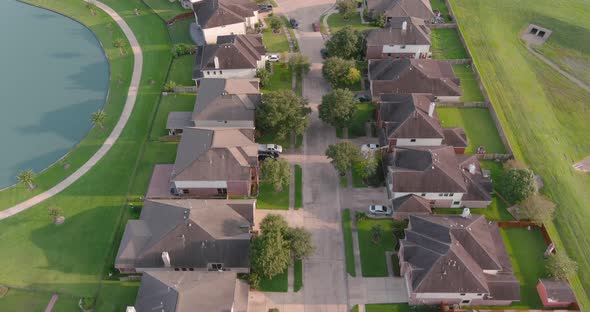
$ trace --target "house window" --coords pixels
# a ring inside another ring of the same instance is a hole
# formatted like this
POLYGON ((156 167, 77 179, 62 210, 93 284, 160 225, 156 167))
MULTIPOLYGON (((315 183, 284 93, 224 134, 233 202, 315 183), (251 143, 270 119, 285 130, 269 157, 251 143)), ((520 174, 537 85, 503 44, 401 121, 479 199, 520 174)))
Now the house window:
POLYGON ((454 205, 456 206, 460 204, 460 201, 454 201, 453 204, 454 205))
POLYGON ((187 268, 183 268, 180 270, 184 271, 187 271, 187 268))
POLYGON ((393 55, 390 53, 387 54, 389 58, 390 57, 393 55))
POLYGON ((210 75, 210 71, 207 71, 207 75, 210 75))
POLYGON ((482 293, 478 293, 477 296, 482 296, 483 294, 482 293))
POLYGON ((449 196, 452 196, 450 197, 454 196, 454 193, 450 193, 449 196))
POLYGON ((213 71, 213 75, 216 75, 216 71, 213 71))
POLYGON ((225 188, 218 188, 217 191, 218 195, 227 195, 227 189, 225 188))
POLYGON ((180 269, 178 268, 174 268, 174 271, 180 271, 180 269))
POLYGON ((445 195, 443 193, 439 193, 439 197, 443 197, 445 195))
POLYGON ((426 196, 426 193, 422 193, 421 196, 424 197, 426 196))
POLYGON ((210 269, 208 270, 214 271, 218 271, 223 269, 223 264, 221 263, 212 263, 210 264, 209 265, 210 269))
POLYGON ((224 74, 223 73, 221 69, 220 71, 220 75, 224 74))
POLYGON ((465 293, 461 293, 460 296, 465 296, 466 294, 465 293))
POLYGON ((401 45, 400 47, 401 49, 405 49, 406 47, 406 45, 401 45))
POLYGON ((416 139, 411 139, 410 142, 416 142, 416 139))
POLYGON ((469 304, 470 302, 470 300, 462 300, 462 302, 460 303, 465 304, 469 304))

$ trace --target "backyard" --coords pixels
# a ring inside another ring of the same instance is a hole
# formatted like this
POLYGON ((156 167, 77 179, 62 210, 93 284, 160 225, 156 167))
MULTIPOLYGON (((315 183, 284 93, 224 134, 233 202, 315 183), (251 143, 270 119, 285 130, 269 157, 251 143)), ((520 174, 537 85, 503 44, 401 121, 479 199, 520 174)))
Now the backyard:
POLYGON ((184 9, 181 5, 179 1, 174 1, 174 2, 167 0, 144 0, 145 3, 152 8, 155 13, 165 20, 168 20, 178 15, 185 13, 192 11, 190 10, 184 9))
POLYGON ((196 101, 196 94, 183 94, 171 93, 161 97, 161 99, 156 117, 152 126, 150 138, 152 140, 158 140, 162 136, 168 135, 166 128, 167 119, 170 112, 179 111, 192 112, 196 101))
POLYGON ((194 45, 194 41, 192 39, 190 35, 190 24, 195 22, 195 18, 191 16, 191 17, 175 21, 172 25, 168 25, 168 29, 170 36, 172 44, 177 44, 182 43, 187 44, 194 45))
POLYGON ((195 83, 192 79, 192 75, 195 59, 195 55, 185 55, 178 57, 174 58, 172 64, 168 77, 168 81, 173 81, 179 86, 195 86, 195 83))
POLYGON ((463 94, 460 100, 464 102, 481 102, 485 101, 484 97, 480 88, 474 72, 469 64, 453 64, 453 70, 455 74, 460 80, 460 84, 461 90, 463 94))
POLYGON ((559 208, 554 222, 545 224, 557 248, 563 248, 579 263, 578 273, 570 281, 583 310, 590 309, 588 294, 590 290, 590 218, 590 191, 590 176, 573 171, 572 164, 590 154, 590 111, 588 107, 590 95, 538 60, 527 51, 517 34, 532 21, 554 31, 548 42, 554 49, 575 50, 587 59, 590 43, 587 38, 590 33, 590 20, 586 2, 581 0, 571 0, 556 6, 549 0, 525 0, 516 2, 508 0, 487 1, 451 0, 452 9, 472 54, 474 63, 478 70, 517 158, 528 165, 543 178, 545 185, 543 191, 559 208))
POLYGON ((431 33, 431 50, 434 59, 438 59, 442 60, 449 59, 464 59, 468 58, 467 52, 465 50, 459 38, 459 35, 456 29, 452 28, 444 28, 440 29, 433 29, 431 33))
POLYGON ((362 24, 361 21, 360 14, 356 13, 347 20, 343 18, 341 14, 331 14, 328 18, 327 22, 331 33, 334 33, 347 26, 350 26, 358 30, 362 31, 379 28, 370 24, 362 24))

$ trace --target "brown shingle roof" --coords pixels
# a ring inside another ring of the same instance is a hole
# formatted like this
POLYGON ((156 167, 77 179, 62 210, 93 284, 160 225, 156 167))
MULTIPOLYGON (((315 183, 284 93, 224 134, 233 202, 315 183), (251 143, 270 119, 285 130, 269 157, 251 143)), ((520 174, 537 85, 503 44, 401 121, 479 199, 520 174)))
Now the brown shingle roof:
POLYGON ((574 293, 571 288, 570 284, 566 280, 546 279, 539 279, 539 283, 543 285, 547 293, 548 301, 552 302, 567 303, 571 303, 576 302, 576 298, 574 293))
POLYGON ((246 68, 257 68, 257 63, 266 52, 261 35, 228 35, 217 37, 217 44, 201 46, 197 48, 194 70, 193 71, 193 78, 197 79, 203 76, 202 72, 209 70, 243 69, 246 68), (217 57, 219 68, 215 67, 215 57, 217 57))
POLYGON ((397 45, 431 45, 430 36, 430 29, 424 25, 423 21, 413 18, 405 17, 391 19, 388 26, 381 28, 369 31, 366 40, 368 46, 397 45), (402 24, 406 21, 407 29, 402 31, 402 24))
POLYGON ((245 18, 254 16, 254 12, 258 9, 257 5, 253 1, 245 0, 204 0, 193 3, 193 10, 196 12, 198 24, 204 29, 245 22, 245 18))
POLYGON ((416 213, 430 213, 432 212, 429 201, 426 199, 412 194, 410 195, 403 196, 392 200, 393 208, 393 212, 416 213))
POLYGON ((367 5, 370 12, 383 13, 388 17, 403 17, 407 16, 414 17, 426 20, 429 20, 435 17, 430 4, 429 0, 367 0, 367 5))
POLYGON ((468 142, 467 137, 463 129, 464 128, 456 127, 451 127, 449 128, 443 128, 444 139, 443 143, 454 147, 465 147, 465 149, 468 145, 468 142))
POLYGON ((461 96, 461 91, 459 85, 459 79, 455 75, 451 65, 445 62, 426 59, 381 59, 379 60, 369 60, 369 78, 371 81, 371 92, 374 97, 386 93, 408 94, 415 93, 430 93, 436 96, 461 96))

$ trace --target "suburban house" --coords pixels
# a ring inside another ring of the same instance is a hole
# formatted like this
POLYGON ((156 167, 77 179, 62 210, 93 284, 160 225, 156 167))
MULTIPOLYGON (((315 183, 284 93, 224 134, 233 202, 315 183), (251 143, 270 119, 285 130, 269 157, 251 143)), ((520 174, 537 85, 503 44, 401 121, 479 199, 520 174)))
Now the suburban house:
POLYGON ((379 98, 379 108, 377 112, 377 130, 380 146, 388 146, 387 152, 391 152, 395 146, 436 146, 444 144, 453 146, 457 154, 463 154, 467 145, 467 139, 464 131, 460 128, 443 128, 436 114, 434 98, 431 94, 422 94, 414 93, 409 95, 403 94, 382 94, 379 98))
POLYGON ((220 271, 249 272, 249 256, 250 232, 254 225, 255 200, 210 200, 177 199, 173 200, 145 200, 139 220, 128 220, 115 261, 115 267, 122 273, 143 272, 150 269, 173 271, 220 271))
POLYGON ((431 43, 430 36, 430 29, 425 25, 423 21, 415 18, 407 17, 392 18, 388 25, 382 28, 371 30, 366 37, 366 55, 367 59, 399 58, 431 58, 430 47, 431 43))
POLYGON ((171 135, 177 135, 182 134, 184 128, 190 127, 213 128, 229 128, 254 129, 254 115, 256 106, 260 103, 261 99, 259 85, 259 81, 256 77, 255 79, 202 79, 198 91, 199 95, 197 98, 193 112, 170 112, 166 127, 171 135))
POLYGON ((405 280, 409 295, 409 304, 433 304, 486 305, 507 305, 520 300, 520 284, 516 278, 497 223, 487 221, 483 215, 430 215, 410 216, 404 239, 400 240, 400 248, 398 254, 400 261, 400 271, 405 280))
POLYGON ((241 35, 246 34, 248 28, 254 28, 254 25, 259 22, 258 17, 258 6, 255 2, 247 0, 191 0, 196 22, 202 34, 203 40, 206 44, 216 44, 218 36, 233 35, 241 35))
POLYGON ((575 295, 569 284, 566 280, 546 279, 539 279, 537 286, 537 290, 543 304, 547 308, 567 308, 577 302, 575 295))
POLYGON ((208 311, 213 312, 248 312, 249 285, 244 281, 237 278, 235 272, 186 272, 164 271, 148 271, 143 274, 140 287, 133 307, 127 307, 127 312, 151 312, 155 311, 176 312, 208 311))
MULTIPOLYGON (((489 177, 485 176, 475 155, 456 155, 452 146, 441 145, 439 146, 413 147, 397 147, 390 153, 385 154, 384 163, 388 195, 394 207, 399 206, 401 200, 409 200, 408 195, 415 195, 428 201, 431 208, 457 208, 461 207, 476 208, 486 208, 491 202, 492 183, 489 177)), ((394 208, 394 217, 405 217, 412 212, 409 207, 417 207, 417 212, 424 212, 423 206, 411 205, 398 213, 394 208)))
POLYGON ((218 37, 216 43, 197 47, 195 64, 193 70, 193 78, 196 82, 204 78, 254 78, 256 74, 257 69, 265 67, 266 59, 266 50, 264 46, 260 35, 227 35, 218 37))
POLYGON ((372 98, 377 98, 380 94, 393 93, 398 94, 429 93, 435 96, 438 101, 447 102, 454 102, 459 101, 461 96, 460 81, 455 75, 452 67, 449 63, 430 59, 375 59, 369 60, 368 73, 372 98))
POLYGON ((431 22, 436 17, 433 11, 429 0, 364 0, 364 6, 368 13, 374 18, 383 15, 386 21, 390 21, 392 18, 399 17, 412 17, 421 19, 427 22, 431 22))

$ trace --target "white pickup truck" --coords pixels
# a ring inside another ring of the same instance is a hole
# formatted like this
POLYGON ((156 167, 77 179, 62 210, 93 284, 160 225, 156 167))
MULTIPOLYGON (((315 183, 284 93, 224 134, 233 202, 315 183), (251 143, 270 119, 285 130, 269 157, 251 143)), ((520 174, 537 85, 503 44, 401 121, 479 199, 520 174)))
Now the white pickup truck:
POLYGON ((281 145, 271 144, 258 144, 258 151, 261 152, 265 152, 282 153, 283 150, 281 145))

